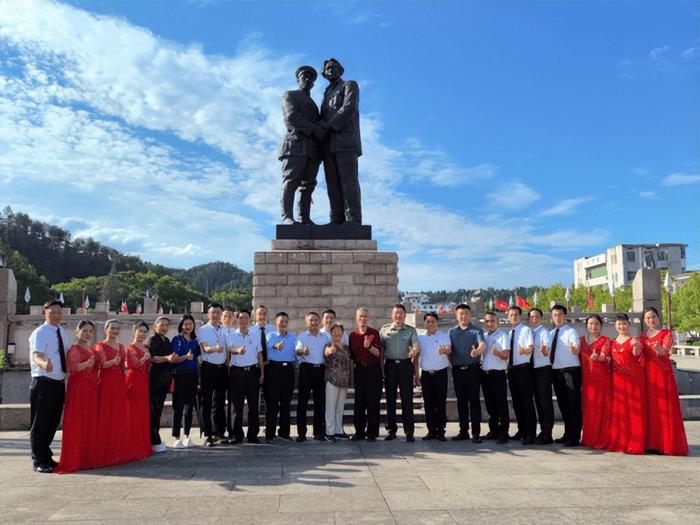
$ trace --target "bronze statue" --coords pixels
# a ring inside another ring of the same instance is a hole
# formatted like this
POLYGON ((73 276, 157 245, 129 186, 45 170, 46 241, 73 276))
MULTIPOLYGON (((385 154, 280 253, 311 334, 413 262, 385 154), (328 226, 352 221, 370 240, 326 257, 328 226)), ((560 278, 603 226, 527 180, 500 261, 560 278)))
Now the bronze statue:
POLYGON ((283 224, 294 224, 293 207, 296 190, 299 189, 300 195, 298 210, 299 222, 306 224, 313 224, 310 218, 310 211, 312 194, 316 184, 316 179, 320 161, 320 154, 317 140, 314 136, 324 132, 319 125, 319 109, 309 94, 317 77, 317 71, 311 66, 300 66, 296 72, 296 78, 300 89, 284 92, 282 99, 282 104, 284 120, 287 131, 279 150, 279 158, 282 162, 283 178, 283 186, 281 202, 283 224))

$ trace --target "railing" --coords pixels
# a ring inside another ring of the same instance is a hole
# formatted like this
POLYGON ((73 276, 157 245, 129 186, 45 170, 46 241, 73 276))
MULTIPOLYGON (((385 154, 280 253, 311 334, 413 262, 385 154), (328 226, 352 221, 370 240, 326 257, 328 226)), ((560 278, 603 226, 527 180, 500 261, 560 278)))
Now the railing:
POLYGON ((684 357, 700 357, 700 346, 682 345, 674 345, 672 350, 672 354, 684 357))

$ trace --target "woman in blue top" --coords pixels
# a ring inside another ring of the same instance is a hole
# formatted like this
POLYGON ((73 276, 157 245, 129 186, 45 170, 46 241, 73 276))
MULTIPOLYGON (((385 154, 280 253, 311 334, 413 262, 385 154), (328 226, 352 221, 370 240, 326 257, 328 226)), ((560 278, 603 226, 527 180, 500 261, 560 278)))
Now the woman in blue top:
POLYGON ((174 372, 173 407, 173 417, 172 434, 174 438, 173 449, 177 450, 192 447, 193 444, 189 436, 191 428, 194 405, 196 401, 198 382, 198 358, 201 352, 195 331, 195 320, 190 314, 184 314, 178 325, 178 335, 171 341, 173 352, 176 356, 174 372), (182 423, 184 413, 184 439, 180 439, 180 431, 182 423))

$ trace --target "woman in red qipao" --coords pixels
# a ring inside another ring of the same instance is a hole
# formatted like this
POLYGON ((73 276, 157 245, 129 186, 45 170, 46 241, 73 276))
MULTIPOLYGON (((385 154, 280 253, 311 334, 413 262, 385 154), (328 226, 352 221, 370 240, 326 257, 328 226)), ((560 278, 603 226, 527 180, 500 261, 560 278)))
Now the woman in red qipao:
POLYGON ((644 309, 644 323, 646 327, 646 331, 642 333, 641 340, 644 351, 647 386, 647 412, 648 428, 646 438, 646 449, 660 452, 667 455, 688 455, 688 446, 680 406, 678 393, 674 373, 669 356, 673 345, 673 338, 670 329, 662 329, 658 311, 652 307, 644 309))
POLYGON ((607 337, 601 335, 602 319, 596 313, 588 317, 586 321, 588 335, 580 338, 580 352, 582 379, 582 399, 583 429, 581 443, 586 446, 593 448, 605 448, 609 442, 609 426, 612 382, 611 377, 610 355, 611 343, 607 337))
POLYGON ((131 458, 137 460, 149 457, 152 453, 150 438, 149 378, 150 354, 144 344, 148 335, 149 327, 144 321, 139 321, 133 327, 134 337, 133 342, 127 347, 126 360, 128 369, 126 378, 127 392, 127 417, 131 458))
POLYGON ((62 474, 95 467, 97 463, 95 455, 96 449, 95 432, 97 424, 97 379, 94 356, 90 349, 90 345, 94 335, 94 324, 88 320, 81 320, 78 325, 76 334, 77 340, 69 349, 67 355, 67 365, 69 376, 63 422, 60 461, 54 472, 62 474))
POLYGON ((96 344, 94 350, 99 369, 98 420, 97 434, 98 452, 97 460, 98 466, 109 466, 127 462, 132 458, 128 439, 127 414, 127 399, 124 369, 125 349, 118 341, 120 330, 120 322, 112 319, 105 323, 105 340, 96 344))
POLYGON ((635 454, 643 454, 645 449, 646 421, 646 382, 642 349, 639 339, 631 336, 629 317, 625 314, 617 314, 615 325, 618 335, 611 344, 612 355, 612 396, 610 430, 610 442, 606 448, 611 451, 635 454))

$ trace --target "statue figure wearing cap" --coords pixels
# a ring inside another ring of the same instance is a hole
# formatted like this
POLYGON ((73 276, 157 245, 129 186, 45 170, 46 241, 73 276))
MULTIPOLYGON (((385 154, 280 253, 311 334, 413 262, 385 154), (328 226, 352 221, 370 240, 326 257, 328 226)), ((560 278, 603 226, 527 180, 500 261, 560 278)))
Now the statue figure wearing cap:
POLYGON ((317 71, 309 66, 300 66, 295 73, 299 89, 285 92, 282 98, 282 105, 284 120, 287 131, 279 150, 279 158, 282 162, 283 180, 283 188, 281 202, 283 224, 294 224, 293 209, 295 194, 298 188, 300 194, 298 210, 299 223, 313 224, 310 218, 311 197, 315 187, 320 158, 316 135, 321 133, 318 123, 319 119, 319 109, 309 94, 317 77, 317 71))
POLYGON ((358 157, 362 155, 359 119, 359 87, 355 81, 341 79, 345 69, 335 58, 324 61, 322 75, 330 82, 324 93, 321 109, 320 132, 316 134, 319 139, 323 139, 323 161, 330 205, 330 222, 336 224, 349 223, 362 224, 360 187, 358 177, 358 157))

